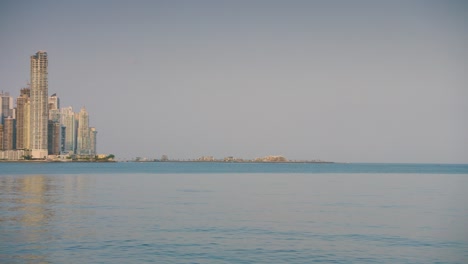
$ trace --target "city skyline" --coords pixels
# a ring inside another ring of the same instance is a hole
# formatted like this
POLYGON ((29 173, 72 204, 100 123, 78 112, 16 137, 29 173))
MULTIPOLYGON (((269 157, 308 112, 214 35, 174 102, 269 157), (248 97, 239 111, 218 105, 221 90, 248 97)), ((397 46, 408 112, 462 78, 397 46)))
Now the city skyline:
POLYGON ((9 92, 0 92, 0 160, 61 160, 65 161, 78 160, 96 160, 101 158, 96 152, 97 144, 97 130, 89 125, 89 114, 83 106, 78 113, 73 112, 72 106, 60 108, 60 99, 55 92, 49 97, 48 90, 48 56, 47 52, 40 50, 30 57, 30 75, 31 81, 26 88, 20 88, 20 93, 16 100, 16 106, 12 97, 9 92))
POLYGON ((92 115, 93 122, 99 129, 99 152, 115 154, 118 158, 129 159, 136 157, 158 158, 165 154, 173 159, 189 159, 202 156, 254 158, 269 155, 283 155, 293 160, 322 160, 342 162, 468 163, 467 89, 466 68, 468 29, 466 25, 467 4, 462 1, 390 1, 386 2, 358 1, 349 2, 291 1, 218 2, 214 1, 184 2, 160 1, 153 3, 138 1, 134 3, 115 1, 67 3, 25 1, 0 4, 0 35, 5 56, 0 62, 0 90, 18 93, 27 81, 27 54, 43 48, 54 60, 49 62, 49 92, 59 94, 64 104, 78 110, 84 105, 92 115), (45 30, 36 31, 32 24, 45 30))

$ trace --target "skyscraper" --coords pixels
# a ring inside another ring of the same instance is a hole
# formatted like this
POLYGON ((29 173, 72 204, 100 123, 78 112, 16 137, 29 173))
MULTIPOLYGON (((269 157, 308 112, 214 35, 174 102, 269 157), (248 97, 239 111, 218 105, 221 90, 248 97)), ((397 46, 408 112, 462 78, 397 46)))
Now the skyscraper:
POLYGON ((48 104, 49 116, 49 120, 51 120, 55 122, 60 122, 60 101, 56 94, 54 94, 48 98, 48 104))
POLYGON ((74 154, 76 147, 76 137, 75 114, 71 106, 69 107, 61 108, 60 112, 61 114, 61 125, 65 127, 64 143, 63 152, 69 154, 74 154))
POLYGON ((60 100, 57 96, 55 92, 54 94, 50 96, 48 100, 49 110, 55 109, 59 109, 60 107, 60 100))
POLYGON ((28 107, 28 103, 30 99, 30 88, 24 88, 20 90, 20 95, 17 99, 16 122, 16 149, 27 149, 25 142, 27 141, 28 134, 29 130, 28 129, 30 120, 29 119, 28 107))
POLYGON ((51 120, 49 120, 48 127, 48 154, 51 155, 59 155, 61 151, 61 126, 59 122, 55 122, 51 120))
POLYGON ((96 152, 97 146, 97 131, 95 127, 91 127, 89 130, 90 138, 90 153, 91 155, 95 155, 98 153, 96 152))
POLYGON ((23 140, 24 138, 23 147, 24 149, 31 150, 31 128, 30 130, 31 124, 31 113, 30 109, 31 103, 29 99, 25 104, 24 107, 24 123, 23 140))
POLYGON ((31 146, 33 158, 45 158, 48 154, 48 135, 47 137, 48 126, 48 59, 46 51, 38 51, 35 55, 31 56, 31 67, 30 76, 31 82, 30 117, 31 123, 30 128, 31 132, 31 146))
POLYGON ((81 155, 90 155, 90 139, 89 120, 89 116, 84 106, 78 114, 78 122, 77 143, 77 147, 76 154, 81 155))
POLYGON ((9 93, 0 93, 0 123, 3 123, 3 120, 8 117, 10 116, 13 117, 13 97, 9 96, 9 93))
POLYGON ((15 145, 15 128, 14 130, 16 120, 11 117, 8 117, 4 119, 3 140, 3 149, 6 150, 14 150, 16 146, 15 145))
POLYGON ((48 155, 59 155, 63 151, 61 142, 62 138, 62 133, 60 111, 60 100, 55 93, 48 98, 49 121, 48 126, 48 155))

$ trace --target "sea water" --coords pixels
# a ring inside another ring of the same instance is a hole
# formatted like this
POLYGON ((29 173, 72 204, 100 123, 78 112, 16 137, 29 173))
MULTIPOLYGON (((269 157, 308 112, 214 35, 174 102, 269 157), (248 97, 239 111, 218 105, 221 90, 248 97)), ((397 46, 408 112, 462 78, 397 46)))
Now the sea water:
POLYGON ((299 164, 159 163, 0 163, 0 263, 316 263, 468 263, 468 165, 404 164, 299 164))

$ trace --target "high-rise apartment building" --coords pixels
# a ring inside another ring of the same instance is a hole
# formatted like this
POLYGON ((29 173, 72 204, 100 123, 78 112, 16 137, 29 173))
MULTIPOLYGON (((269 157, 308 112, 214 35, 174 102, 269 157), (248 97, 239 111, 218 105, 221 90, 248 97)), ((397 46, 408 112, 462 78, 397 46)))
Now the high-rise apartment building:
POLYGON ((23 134, 23 138, 24 140, 23 145, 24 149, 31 150, 31 113, 30 108, 31 110, 31 103, 29 99, 25 104, 24 107, 24 121, 23 126, 24 124, 23 130, 24 128, 23 134))
POLYGON ((49 120, 55 121, 56 122, 60 122, 60 101, 56 94, 54 94, 48 98, 48 104, 49 116, 49 120))
POLYGON ((48 134, 47 136, 48 128, 48 59, 46 51, 38 51, 35 55, 31 56, 30 75, 31 82, 30 113, 30 118, 31 148, 32 152, 31 153, 33 158, 45 158, 48 154, 48 134))
POLYGON ((4 119, 3 132, 3 149, 6 150, 12 150, 16 149, 15 134, 15 122, 16 120, 11 117, 8 117, 4 119))
POLYGON ((78 118, 77 139, 77 147, 76 154, 81 155, 90 155, 91 153, 90 146, 91 142, 90 141, 89 120, 89 116, 85 108, 83 107, 78 114, 78 118))
POLYGON ((13 97, 9 96, 9 93, 2 93, 4 92, 0 93, 0 123, 3 123, 3 120, 8 117, 10 116, 13 117, 13 97))
POLYGON ((28 149, 29 146, 26 146, 26 142, 29 135, 29 122, 30 124, 29 115, 29 111, 30 89, 28 88, 24 88, 20 90, 20 95, 17 99, 16 104, 17 105, 16 110, 16 149, 28 149))
POLYGON ((51 120, 49 120, 48 127, 48 154, 51 155, 59 155, 61 151, 61 135, 60 137, 61 131, 61 126, 59 122, 55 122, 51 120))
POLYGON ((53 94, 48 98, 48 102, 49 110, 58 109, 60 109, 60 101, 55 92, 54 94, 53 94))
POLYGON ((63 149, 62 142, 61 116, 60 109, 60 100, 55 93, 48 98, 49 121, 48 126, 48 151, 49 155, 60 155, 63 149))
POLYGON ((75 153, 76 145, 76 129, 75 114, 73 111, 72 107, 71 107, 60 108, 61 124, 64 128, 65 127, 64 137, 64 141, 63 152, 68 154, 72 154, 75 153))
POLYGON ((60 154, 65 154, 65 134, 66 136, 65 132, 66 130, 65 126, 64 126, 60 124, 60 154))
POLYGON ((97 154, 96 149, 97 143, 96 145, 97 139, 97 131, 95 127, 91 127, 89 130, 90 136, 90 153, 91 155, 95 155, 97 154))

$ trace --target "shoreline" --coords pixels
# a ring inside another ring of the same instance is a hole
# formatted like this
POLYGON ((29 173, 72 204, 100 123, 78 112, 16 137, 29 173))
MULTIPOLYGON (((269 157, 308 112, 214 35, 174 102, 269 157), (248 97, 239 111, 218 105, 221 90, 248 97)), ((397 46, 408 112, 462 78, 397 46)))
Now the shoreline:
POLYGON ((118 162, 123 162, 144 163, 229 163, 233 164, 238 163, 244 163, 242 164, 249 163, 253 163, 257 164, 264 163, 268 164, 275 163, 336 163, 338 162, 326 161, 192 161, 188 160, 182 161, 173 160, 169 161, 139 161, 131 160, 129 161, 120 161, 118 162))
POLYGON ((323 163, 330 164, 334 164, 338 162, 324 161, 292 161, 272 162, 250 161, 191 161, 136 161, 130 160, 132 161, 103 161, 81 160, 70 161, 50 160, 0 160, 0 163, 218 163, 241 164, 249 164, 247 163, 256 164, 286 164, 291 163, 295 164, 306 163, 312 163, 323 164, 323 163))
POLYGON ((117 161, 102 161, 80 160, 73 161, 49 160, 0 160, 0 163, 117 163, 117 161))

